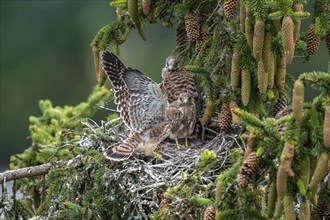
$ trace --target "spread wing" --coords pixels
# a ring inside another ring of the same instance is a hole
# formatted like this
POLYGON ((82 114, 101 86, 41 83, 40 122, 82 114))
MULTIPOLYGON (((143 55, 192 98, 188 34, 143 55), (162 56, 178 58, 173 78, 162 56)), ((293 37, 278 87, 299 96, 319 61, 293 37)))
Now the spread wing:
POLYGON ((113 87, 115 99, 115 104, 117 105, 117 109, 120 113, 120 115, 127 127, 131 127, 130 123, 129 114, 129 102, 130 96, 128 92, 125 84, 122 78, 122 73, 125 69, 126 68, 123 63, 119 60, 119 58, 112 53, 105 50, 102 54, 102 62, 103 68, 107 75, 113 87))
POLYGON ((163 121, 165 116, 165 109, 167 106, 167 98, 164 92, 157 83, 137 70, 129 68, 126 68, 122 73, 122 78, 125 83, 127 88, 130 95, 129 108, 129 113, 131 128, 136 132, 140 132, 156 123, 163 121))

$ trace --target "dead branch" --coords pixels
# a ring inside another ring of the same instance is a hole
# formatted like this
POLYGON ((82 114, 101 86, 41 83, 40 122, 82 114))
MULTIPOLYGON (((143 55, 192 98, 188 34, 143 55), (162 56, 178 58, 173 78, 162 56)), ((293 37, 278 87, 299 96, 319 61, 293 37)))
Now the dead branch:
POLYGON ((65 167, 66 166, 71 164, 81 158, 81 155, 76 157, 69 160, 65 160, 53 162, 46 163, 41 165, 28 167, 22 168, 15 170, 9 170, 2 173, 0 173, 0 183, 4 183, 4 180, 9 181, 23 178, 28 177, 38 176, 46 174, 52 169, 65 167))

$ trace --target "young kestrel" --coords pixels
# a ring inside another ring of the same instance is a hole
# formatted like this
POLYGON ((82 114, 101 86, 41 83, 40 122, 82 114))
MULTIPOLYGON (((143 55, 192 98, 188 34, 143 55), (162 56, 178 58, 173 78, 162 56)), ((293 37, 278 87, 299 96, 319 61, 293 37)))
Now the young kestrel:
POLYGON ((196 121, 195 119, 196 115, 196 108, 194 99, 191 96, 190 98, 188 93, 183 93, 179 95, 178 99, 170 104, 173 108, 179 109, 183 112, 183 116, 181 120, 178 120, 174 123, 169 136, 171 139, 175 139, 176 141, 177 146, 179 146, 177 139, 184 138, 186 138, 186 146, 188 146, 187 138, 191 135, 194 130, 195 125, 196 121))
POLYGON ((185 119, 175 124, 170 133, 170 138, 175 139, 177 146, 179 146, 177 138, 186 138, 186 147, 188 144, 187 139, 191 134, 194 130, 196 119, 196 113, 195 100, 197 97, 195 82, 192 76, 188 74, 185 70, 181 65, 179 58, 176 56, 170 56, 166 59, 165 66, 162 71, 162 76, 163 80, 162 85, 166 92, 168 96, 169 103, 173 103, 176 102, 175 106, 180 107, 185 113, 185 119))
POLYGON ((105 51, 102 55, 102 62, 103 68, 107 74, 109 79, 112 83, 115 94, 115 101, 118 110, 127 127, 131 130, 130 136, 121 144, 113 148, 109 149, 105 152, 105 156, 110 159, 118 161, 128 159, 136 149, 141 148, 148 154, 152 153, 157 145, 168 136, 174 123, 183 117, 183 112, 175 106, 168 105, 166 93, 162 90, 158 84, 139 71, 131 68, 125 67, 119 59, 112 53, 105 51))

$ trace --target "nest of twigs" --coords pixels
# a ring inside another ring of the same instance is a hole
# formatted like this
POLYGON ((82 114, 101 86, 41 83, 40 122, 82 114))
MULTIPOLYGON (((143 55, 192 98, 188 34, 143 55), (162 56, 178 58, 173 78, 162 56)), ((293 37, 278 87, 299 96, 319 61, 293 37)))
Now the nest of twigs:
MULTIPOLYGON (((202 186, 214 183, 216 178, 222 170, 231 165, 227 160, 230 150, 234 145, 239 146, 238 134, 220 134, 208 128, 206 128, 197 133, 195 138, 189 139, 189 148, 178 149, 173 140, 167 139, 157 148, 155 154, 147 156, 142 153, 136 153, 127 160, 119 162, 107 161, 107 167, 112 171, 107 174, 105 183, 112 183, 108 187, 115 182, 118 188, 124 196, 125 200, 122 214, 122 218, 128 217, 130 219, 150 219, 150 214, 160 209, 164 204, 160 205, 163 195, 169 188, 177 186, 181 183, 188 182, 191 177, 197 178, 198 184, 202 186), (205 150, 214 151, 216 158, 210 169, 199 169, 198 165, 201 159, 201 155, 205 150), (200 133, 204 136, 199 138, 200 133)), ((109 122, 98 124, 90 120, 85 123, 86 127, 82 140, 78 143, 82 147, 104 151, 107 147, 112 147, 118 144, 129 135, 120 119, 115 119, 109 122)), ((190 200, 179 195, 171 195, 171 199, 165 199, 166 204, 170 201, 172 209, 172 215, 179 219, 196 219, 197 215, 195 208, 189 205, 190 200)), ((205 190, 195 187, 193 196, 198 196, 203 194, 205 190)), ((114 195, 106 195, 110 197, 114 195)))

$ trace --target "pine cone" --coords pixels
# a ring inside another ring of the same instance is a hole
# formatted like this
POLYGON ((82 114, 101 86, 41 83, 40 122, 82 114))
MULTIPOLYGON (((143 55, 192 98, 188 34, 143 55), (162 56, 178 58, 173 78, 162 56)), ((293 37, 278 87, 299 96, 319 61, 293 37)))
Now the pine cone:
POLYGON ((291 220, 296 219, 296 215, 294 209, 294 201, 292 196, 285 196, 283 200, 284 206, 285 216, 287 220, 291 220))
POLYGON ((164 209, 167 205, 170 199, 169 200, 169 196, 164 193, 161 200, 159 207, 160 210, 164 209))
POLYGON ((237 104, 233 101, 232 100, 229 104, 230 110, 232 114, 232 124, 238 125, 240 124, 240 120, 238 116, 233 113, 234 112, 236 108, 238 108, 237 104))
POLYGON ((276 60, 276 56, 272 50, 270 57, 269 67, 268 78, 268 88, 273 88, 275 79, 275 70, 276 60))
POLYGON ((279 91, 283 91, 285 87, 286 71, 286 58, 284 57, 279 57, 278 60, 277 67, 276 80, 276 84, 279 90, 279 91))
POLYGON ((251 152, 255 152, 256 150, 257 145, 256 141, 256 137, 255 133, 249 133, 249 134, 245 142, 246 142, 246 149, 244 153, 244 160, 248 157, 251 152))
POLYGON ((312 22, 309 26, 308 30, 307 41, 307 50, 309 55, 311 55, 315 53, 317 51, 320 44, 321 37, 320 36, 315 34, 315 26, 312 22))
POLYGON ((142 5, 143 13, 147 16, 149 15, 151 6, 152 0, 142 0, 142 5))
MULTIPOLYGON (((295 41, 299 39, 300 30, 301 26, 301 19, 299 18, 297 18, 297 21, 295 27, 294 35, 294 39, 295 41)), ((302 3, 296 2, 294 4, 294 11, 297 12, 303 12, 304 8, 304 5, 302 3)))
POLYGON ((99 71, 100 56, 100 52, 98 48, 94 46, 92 47, 93 55, 94 63, 95 71, 97 79, 98 79, 99 71))
POLYGON ((285 108, 287 107, 287 99, 284 92, 281 92, 279 95, 279 97, 276 104, 274 106, 271 113, 274 117, 275 116, 285 108))
POLYGON ((256 152, 251 152, 248 156, 243 162, 243 164, 237 180, 239 187, 244 188, 247 186, 250 180, 255 173, 259 167, 259 166, 261 159, 261 158, 256 156, 256 152))
POLYGON ((243 105, 245 106, 249 103, 251 88, 251 75, 250 70, 245 68, 246 69, 242 69, 241 74, 241 97, 243 105))
POLYGON ((245 21, 246 13, 244 5, 243 0, 240 0, 239 18, 240 22, 240 27, 243 34, 245 31, 245 21))
POLYGON ((283 18, 282 25, 282 43, 284 51, 284 54, 286 58, 286 63, 290 65, 293 59, 295 45, 294 42, 294 38, 293 33, 294 35, 293 28, 294 27, 293 22, 291 16, 286 16, 283 18))
POLYGON ((192 42, 196 42, 198 41, 200 36, 199 35, 199 27, 196 14, 192 11, 189 11, 185 16, 185 28, 187 35, 188 39, 192 42))
POLYGON ((237 4, 237 0, 224 0, 223 9, 224 7, 224 12, 225 16, 229 19, 232 19, 235 13, 236 8, 237 4))
POLYGON ((204 212, 203 219, 204 220, 215 220, 215 216, 216 212, 215 207, 212 205, 211 205, 207 207, 204 212))
POLYGON ((196 45, 196 52, 198 52, 202 49, 203 43, 208 36, 209 36, 208 27, 206 23, 204 23, 200 26, 199 33, 199 38, 196 45))
POLYGON ((202 41, 204 41, 209 35, 208 27, 206 23, 203 23, 200 27, 199 34, 201 42, 202 41))
POLYGON ((100 59, 102 52, 102 51, 97 48, 98 47, 93 46, 93 51, 94 65, 97 79, 99 87, 103 86, 107 78, 107 76, 102 67, 101 61, 100 59))
POLYGON ((218 123, 220 130, 220 132, 228 133, 230 131, 231 127, 232 119, 232 114, 229 105, 229 103, 223 103, 221 107, 221 111, 218 117, 218 123))
POLYGON ((330 54, 330 29, 327 33, 326 40, 326 47, 327 45, 329 56, 330 54))
POLYGON ((247 16, 245 19, 245 35, 247 42, 251 49, 253 46, 253 29, 254 29, 253 25, 251 21, 247 16))
POLYGON ((304 85, 302 81, 301 80, 297 80, 294 85, 293 96, 292 102, 293 114, 296 121, 300 123, 302 122, 303 105, 304 101, 304 85))
POLYGON ((262 57, 263 48, 264 40, 265 26, 265 22, 261 19, 256 19, 256 22, 254 27, 253 42, 253 53, 255 58, 258 63, 262 57))
POLYGON ((268 73, 264 68, 263 60, 260 60, 258 63, 258 88, 260 93, 263 94, 267 92, 268 80, 268 73))
POLYGON ((272 35, 270 32, 266 32, 264 41, 262 61, 264 66, 263 68, 264 70, 267 74, 267 83, 266 87, 272 88, 273 84, 274 72, 274 58, 272 50, 272 35), (273 79, 270 79, 271 78, 273 79))
POLYGON ((180 51, 184 49, 183 48, 187 45, 188 41, 187 35, 184 22, 181 22, 177 25, 176 30, 176 44, 180 51))
POLYGON ((236 50, 233 54, 232 58, 231 67, 231 85, 233 90, 239 86, 240 78, 240 53, 237 51, 236 50))

